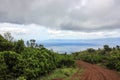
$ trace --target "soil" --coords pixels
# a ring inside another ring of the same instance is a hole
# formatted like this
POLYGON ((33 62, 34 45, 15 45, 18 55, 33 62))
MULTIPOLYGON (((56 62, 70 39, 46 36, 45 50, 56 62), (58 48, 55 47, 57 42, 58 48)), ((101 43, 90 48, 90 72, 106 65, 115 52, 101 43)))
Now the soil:
MULTIPOLYGON (((76 60, 79 69, 78 68, 78 70, 71 78, 71 80, 120 80, 120 74, 118 72, 104 68, 94 64, 92 64, 78 60, 77 62, 76 60), (83 73, 81 74, 80 75, 79 70, 82 70, 80 69, 83 68, 83 73)), ((52 79, 55 80, 64 80, 62 79, 52 79)))

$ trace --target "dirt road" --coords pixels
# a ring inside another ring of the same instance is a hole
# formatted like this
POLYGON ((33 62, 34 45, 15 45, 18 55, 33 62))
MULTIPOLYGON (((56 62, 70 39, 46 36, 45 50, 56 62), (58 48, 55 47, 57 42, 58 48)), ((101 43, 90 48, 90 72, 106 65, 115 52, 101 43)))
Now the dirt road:
MULTIPOLYGON (((79 61, 76 61, 77 65, 79 69, 78 70, 71 78, 71 80, 120 80, 120 74, 115 71, 103 68, 99 66, 85 62, 81 61, 77 60, 79 61), (83 67, 83 71, 81 75, 80 73, 81 67, 82 69, 83 67)), ((66 80, 64 79, 52 79, 55 80, 66 80)))
MULTIPOLYGON (((79 80, 120 80, 120 74, 119 74, 115 71, 106 69, 96 65, 91 64, 81 61, 77 61, 78 67, 79 68, 83 67, 82 68, 84 69, 83 73, 80 77, 79 80)), ((76 72, 76 75, 73 76, 72 79, 73 80, 74 80, 76 79, 74 78, 79 76, 75 76, 78 74, 76 72)))

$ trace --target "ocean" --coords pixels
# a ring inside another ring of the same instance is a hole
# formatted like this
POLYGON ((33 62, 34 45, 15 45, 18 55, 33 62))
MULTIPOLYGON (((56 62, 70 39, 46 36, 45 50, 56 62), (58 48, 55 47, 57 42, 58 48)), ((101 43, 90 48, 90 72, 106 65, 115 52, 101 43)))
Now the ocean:
POLYGON ((106 38, 104 39, 88 39, 90 40, 84 39, 86 40, 81 39, 75 40, 77 39, 61 39, 51 40, 47 40, 39 42, 40 43, 42 44, 47 48, 56 52, 61 53, 66 53, 64 52, 71 53, 85 50, 89 48, 95 48, 93 49, 103 48, 103 45, 107 45, 106 44, 110 46, 111 47, 118 45, 120 45, 120 38, 106 38))

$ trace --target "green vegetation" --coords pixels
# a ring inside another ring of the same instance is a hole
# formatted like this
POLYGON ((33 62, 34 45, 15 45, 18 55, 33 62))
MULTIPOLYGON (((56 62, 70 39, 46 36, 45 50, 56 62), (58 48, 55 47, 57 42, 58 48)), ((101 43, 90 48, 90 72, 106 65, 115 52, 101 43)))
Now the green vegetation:
MULTIPOLYGON (((91 48, 84 51, 78 52, 76 52, 72 54, 59 54, 51 50, 46 49, 43 45, 39 44, 36 43, 36 40, 32 39, 26 42, 26 44, 23 43, 25 43, 22 39, 20 40, 14 41, 14 39, 11 35, 10 33, 5 33, 4 36, 0 35, 0 80, 37 80, 35 79, 42 80, 49 80, 53 78, 64 78, 65 80, 69 80, 73 74, 77 71, 75 63, 75 60, 81 60, 94 64, 101 64, 107 67, 108 68, 120 71, 120 46, 116 45, 118 46, 111 48, 107 45, 105 45, 104 44, 103 49, 94 50, 96 49, 91 48)), ((79 73, 83 72, 82 71, 83 70, 78 70, 81 72, 77 72, 79 73)), ((77 80, 77 78, 75 79, 77 80)))
MULTIPOLYGON (((42 44, 38 45, 34 39, 31 39, 29 42, 28 40, 26 45, 25 45, 23 40, 14 41, 14 40, 10 33, 5 33, 4 36, 0 35, 0 80, 35 80, 39 77, 46 75, 52 72, 56 69, 60 68, 70 68, 75 66, 74 57, 70 55, 66 54, 59 54, 45 48, 44 47, 42 44)), ((63 69, 63 72, 67 70, 65 69, 63 69)), ((71 69, 67 69, 69 70, 71 69)))
POLYGON ((50 80, 58 78, 66 80, 70 80, 71 76, 75 73, 76 73, 78 69, 74 68, 60 68, 62 69, 57 69, 55 70, 51 73, 45 76, 40 79, 37 80, 50 80))
POLYGON ((84 51, 78 52, 73 53, 74 58, 77 59, 81 60, 94 64, 101 64, 106 67, 112 69, 119 71, 120 71, 120 46, 116 45, 118 46, 111 48, 107 45, 105 45, 104 44, 103 49, 100 49, 96 50, 91 48, 84 51))

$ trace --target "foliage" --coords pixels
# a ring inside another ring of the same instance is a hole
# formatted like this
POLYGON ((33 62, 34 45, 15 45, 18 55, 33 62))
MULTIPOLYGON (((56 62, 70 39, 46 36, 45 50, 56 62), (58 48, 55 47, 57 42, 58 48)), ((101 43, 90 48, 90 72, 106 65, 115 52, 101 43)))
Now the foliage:
POLYGON ((19 40, 16 42, 14 42, 15 46, 14 49, 15 47, 15 52, 20 53, 24 50, 25 44, 24 46, 24 41, 23 40, 19 40))
POLYGON ((35 47, 35 44, 36 40, 32 39, 30 41, 30 45, 31 47, 35 47))
POLYGON ((0 65, 1 63, 0 68, 0 72, 1 70, 0 75, 0 79, 4 78, 3 79, 3 80, 6 79, 4 80, 14 77, 12 76, 16 77, 18 75, 14 73, 17 73, 14 71, 17 71, 13 68, 15 68, 14 65, 15 67, 18 63, 20 55, 14 52, 10 51, 6 51, 4 52, 0 52, 0 65))
POLYGON ((6 32, 5 34, 4 32, 4 38, 8 41, 12 42, 14 38, 11 34, 10 32, 6 32))
POLYGON ((105 45, 104 44, 103 49, 99 49, 97 50, 91 49, 91 48, 84 51, 73 53, 73 55, 75 59, 79 59, 90 63, 97 64, 99 63, 102 64, 108 68, 113 69, 119 71, 120 71, 120 49, 118 45, 116 47, 110 48, 109 45, 105 45))
POLYGON ((13 48, 14 46, 12 42, 10 42, 5 39, 4 38, 1 34, 0 37, 0 51, 6 51, 13 50, 13 48))
POLYGON ((74 61, 74 57, 71 55, 67 55, 61 54, 63 55, 59 55, 58 59, 59 58, 58 60, 60 61, 57 61, 59 69, 61 67, 66 67, 64 66, 69 67, 74 67, 75 65, 74 61), (61 65, 60 66, 60 64, 61 64, 61 65))
POLYGON ((114 54, 112 54, 108 56, 107 57, 108 61, 106 62, 106 66, 111 69, 116 69, 114 70, 120 71, 120 51, 117 51, 117 54, 116 51, 113 51, 114 54))
POLYGON ((47 49, 42 45, 35 46, 35 40, 30 40, 30 46, 26 47, 23 40, 19 40, 14 42, 10 39, 8 38, 12 38, 11 35, 6 35, 6 40, 1 34, 0 37, 0 80, 37 80, 35 79, 39 76, 43 76, 50 73, 57 68, 70 67, 74 66, 74 58, 70 55, 63 55, 59 54, 47 49))
POLYGON ((109 45, 104 45, 104 50, 107 51, 111 51, 111 48, 109 48, 109 45))
POLYGON ((21 76, 16 79, 17 80, 26 80, 25 77, 21 76))
POLYGON ((50 80, 58 78, 64 78, 66 80, 70 80, 71 76, 76 72, 79 70, 75 68, 59 68, 55 70, 49 74, 46 75, 39 79, 37 80, 50 80))
POLYGON ((101 62, 103 58, 103 56, 99 54, 91 54, 87 53, 89 54, 80 54, 80 58, 79 56, 80 60, 81 60, 91 63, 95 63, 93 64, 101 62))

